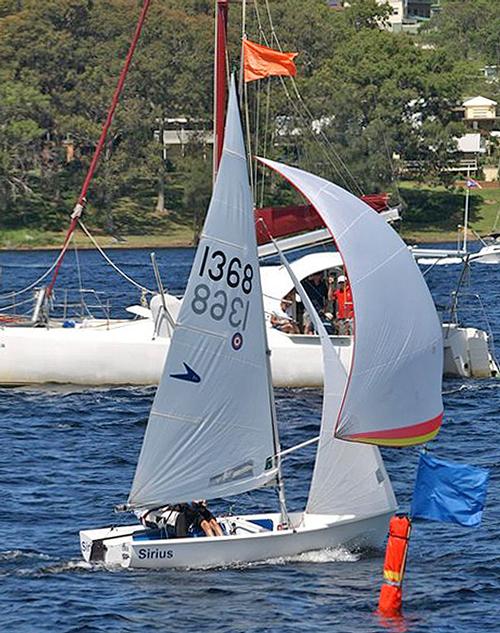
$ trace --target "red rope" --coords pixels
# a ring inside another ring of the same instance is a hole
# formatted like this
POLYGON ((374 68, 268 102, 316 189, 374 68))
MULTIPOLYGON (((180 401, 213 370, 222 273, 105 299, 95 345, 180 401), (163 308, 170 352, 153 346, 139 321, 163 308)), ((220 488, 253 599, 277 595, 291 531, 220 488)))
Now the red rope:
POLYGON ((86 196, 106 140, 109 129, 112 123, 113 118, 129 69, 141 32, 151 0, 144 0, 143 6, 130 47, 121 72, 103 128, 84 182, 79 197, 72 214, 70 225, 67 232, 56 267, 46 293, 46 297, 50 297, 60 268, 71 238, 86 203, 86 196))

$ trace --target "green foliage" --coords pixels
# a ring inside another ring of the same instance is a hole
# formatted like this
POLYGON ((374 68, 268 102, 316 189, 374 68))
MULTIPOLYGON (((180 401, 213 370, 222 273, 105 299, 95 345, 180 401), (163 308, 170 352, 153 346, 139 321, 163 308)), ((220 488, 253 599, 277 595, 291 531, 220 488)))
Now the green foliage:
MULTIPOLYGON (((451 231, 456 230, 458 225, 463 222, 465 195, 462 190, 458 192, 432 189, 405 189, 402 194, 405 206, 404 225, 426 227, 430 226, 451 231)), ((480 201, 476 196, 470 196, 469 216, 472 224, 476 219, 480 201)))
POLYGON ((453 108, 461 99, 460 72, 454 61, 439 50, 423 50, 409 37, 390 33, 373 26, 383 19, 385 8, 378 6, 370 8, 371 3, 353 3, 350 10, 343 13, 331 12, 334 19, 331 24, 331 54, 320 59, 311 76, 299 78, 298 86, 311 113, 310 117, 305 116, 287 99, 274 95, 273 115, 286 119, 289 135, 285 134, 274 147, 274 157, 294 162, 320 173, 357 193, 388 188, 399 174, 397 162, 392 161, 396 154, 413 166, 413 175, 435 181, 447 181, 448 175, 444 168, 457 160, 455 137, 462 132, 462 126, 455 122, 453 108), (313 133, 311 119, 321 123, 321 132, 313 133), (361 12, 363 19, 354 18, 361 12))
POLYGON ((190 153, 184 157, 181 164, 184 174, 184 178, 185 182, 183 200, 183 206, 191 211, 193 219, 193 242, 196 243, 201 229, 210 197, 212 185, 212 167, 210 162, 205 159, 195 143, 190 153))
POLYGON ((423 30, 426 40, 446 50, 457 59, 474 60, 478 59, 489 64, 500 64, 500 48, 499 44, 500 28, 500 16, 498 0, 440 0, 440 10, 429 22, 423 30))
MULTIPOLYGON (((430 22, 422 37, 415 39, 379 29, 389 16, 389 7, 374 0, 352 0, 344 11, 332 11, 324 0, 269 0, 271 22, 264 3, 248 3, 247 30, 249 38, 299 53, 297 85, 302 101, 289 80, 270 79, 269 101, 265 82, 248 85, 252 130, 260 129, 260 139, 252 137, 252 148, 261 151, 267 117, 267 154, 325 175, 357 193, 391 187, 399 174, 397 154, 407 163, 405 174, 430 182, 449 182, 450 174, 444 169, 456 159, 453 137, 463 132, 454 116, 454 108, 471 86, 494 98, 497 86, 482 84, 478 78, 481 65, 499 63, 498 33, 500 29, 497 0, 442 0, 442 12, 430 22), (421 48, 421 41, 433 47, 421 48)), ((53 230, 64 228, 85 177, 142 4, 133 0, 0 0, 0 227, 35 227, 53 230)), ((213 0, 157 0, 150 11, 101 160, 89 191, 88 222, 111 233, 153 232, 173 221, 191 227, 196 240, 211 191, 211 152, 198 140, 183 149, 168 148, 166 161, 153 134, 169 119, 186 117, 201 132, 210 130, 212 113, 213 0), (155 211, 159 184, 164 183, 167 214, 155 211)), ((259 202, 265 184, 263 201, 272 205, 297 200, 282 181, 259 173, 259 202)), ((230 57, 233 63, 239 59, 241 21, 238 3, 230 3, 230 57)))

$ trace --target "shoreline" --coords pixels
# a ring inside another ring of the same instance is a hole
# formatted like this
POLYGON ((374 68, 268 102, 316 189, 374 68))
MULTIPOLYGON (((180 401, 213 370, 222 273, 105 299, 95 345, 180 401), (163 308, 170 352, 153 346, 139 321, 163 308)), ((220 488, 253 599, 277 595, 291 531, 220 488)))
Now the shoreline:
MULTIPOLYGON (((131 235, 121 240, 102 235, 95 238, 101 248, 105 250, 112 249, 135 250, 151 248, 171 249, 180 248, 194 248, 195 244, 190 240, 168 235, 158 235, 154 237, 135 235, 131 235)), ((61 232, 60 236, 39 234, 32 245, 28 240, 19 243, 5 244, 0 243, 0 252, 18 252, 61 250, 65 235, 61 232)), ((399 232, 402 239, 409 245, 428 243, 457 242, 457 233, 448 231, 407 229, 409 230, 399 232)), ((78 235, 69 249, 75 246, 81 250, 96 250, 94 246, 89 239, 82 235, 78 235)), ((471 234, 468 241, 474 243, 478 239, 471 234)))

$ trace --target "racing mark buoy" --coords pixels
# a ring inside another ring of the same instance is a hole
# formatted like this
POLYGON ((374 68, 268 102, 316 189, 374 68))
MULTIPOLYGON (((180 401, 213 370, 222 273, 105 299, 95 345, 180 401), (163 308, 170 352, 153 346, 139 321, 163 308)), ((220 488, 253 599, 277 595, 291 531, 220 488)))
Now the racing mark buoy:
POLYGON ((383 573, 384 577, 384 583, 381 588, 379 600, 378 613, 388 617, 401 615, 402 601, 402 585, 405 571, 407 555, 411 530, 411 520, 407 515, 399 514, 392 517, 390 521, 388 539, 385 556, 383 573))

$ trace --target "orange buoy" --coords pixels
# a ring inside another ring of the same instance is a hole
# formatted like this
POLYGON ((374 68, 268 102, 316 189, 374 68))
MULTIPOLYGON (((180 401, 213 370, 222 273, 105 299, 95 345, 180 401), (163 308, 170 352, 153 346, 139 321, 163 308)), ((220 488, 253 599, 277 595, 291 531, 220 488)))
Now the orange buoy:
POLYGON ((392 517, 390 521, 388 539, 385 556, 383 573, 384 577, 384 583, 381 588, 378 610, 380 614, 388 617, 401 615, 402 601, 402 584, 404 576, 411 529, 411 519, 406 515, 399 514, 392 517))

